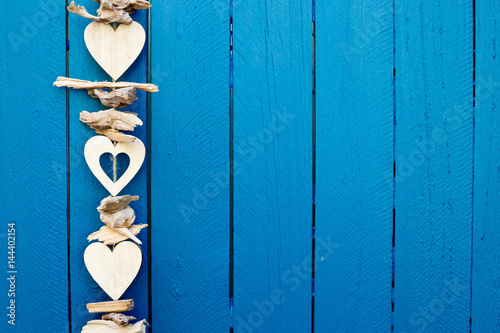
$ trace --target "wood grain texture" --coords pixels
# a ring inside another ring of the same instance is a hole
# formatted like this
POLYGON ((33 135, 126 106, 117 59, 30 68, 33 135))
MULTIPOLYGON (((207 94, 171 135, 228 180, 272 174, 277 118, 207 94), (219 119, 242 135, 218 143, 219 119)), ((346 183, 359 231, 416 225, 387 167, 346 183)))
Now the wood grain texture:
POLYGON ((70 87, 76 89, 90 89, 103 88, 107 89, 122 88, 127 88, 134 87, 137 89, 149 92, 157 92, 159 87, 153 84, 146 83, 126 82, 122 81, 116 82, 108 81, 108 79, 102 82, 90 81, 72 78, 62 77, 58 77, 54 84, 55 86, 60 87, 70 87))
POLYGON ((236 0, 233 5, 234 61, 234 150, 235 172, 234 189, 234 332, 308 332, 311 328, 312 170, 312 1, 256 1, 236 0))
POLYGON ((151 173, 151 195, 152 213, 151 230, 153 259, 152 280, 152 327, 155 332, 227 332, 230 326, 229 305, 229 187, 228 165, 229 159, 229 0, 192 1, 181 0, 154 2, 151 23, 154 28, 152 37, 151 80, 160 86, 160 92, 152 95, 151 114, 152 164, 151 173))
POLYGON ((76 5, 74 1, 67 7, 68 11, 94 21, 99 22, 108 23, 112 22, 117 23, 133 24, 133 19, 129 14, 133 13, 137 9, 146 9, 151 7, 151 4, 146 0, 129 0, 125 1, 117 0, 96 0, 94 1, 100 3, 100 7, 97 11, 98 17, 87 12, 87 10, 82 6, 76 5))
MULTIPOLYGON (((107 301, 111 300, 93 280, 85 268, 83 254, 88 245, 87 236, 102 227, 97 206, 109 193, 94 176, 86 164, 84 156, 84 147, 87 141, 96 134, 79 120, 79 113, 84 110, 92 112, 102 110, 102 104, 97 100, 90 97, 85 90, 70 90, 69 120, 70 132, 70 215, 71 232, 70 236, 71 284, 73 332, 80 332, 88 320, 101 318, 95 315, 89 315, 85 305, 89 303, 107 301)), ((87 50, 84 39, 84 31, 90 21, 76 15, 69 15, 70 48, 69 73, 73 78, 92 81, 112 80, 98 65, 87 50)), ((123 190, 122 194, 139 195, 139 200, 130 204, 136 215, 136 224, 147 223, 147 160, 133 179, 123 190)), ((135 300, 135 308, 129 314, 141 319, 148 318, 148 265, 143 265, 137 277, 122 297, 135 300)), ((140 56, 120 79, 125 81, 142 83, 147 82, 147 51, 145 48, 140 56)), ((137 113, 142 121, 147 125, 146 92, 137 91, 138 100, 126 108, 127 111, 137 113)), ((146 29, 147 25, 147 11, 139 11, 131 16, 146 29)), ((141 248, 144 262, 148 256, 147 247, 147 233, 143 232, 137 236, 142 242, 141 248)), ((146 125, 137 128, 134 134, 147 146, 146 125)), ((92 13, 98 8, 98 4, 93 3, 88 6, 92 13)))
POLYGON ((84 37, 87 48, 93 57, 98 63, 116 82, 122 75, 134 62, 141 53, 146 41, 146 35, 145 30, 140 23, 134 22, 127 24, 121 24, 114 30, 111 24, 93 22, 87 26, 84 33, 84 37))
POLYGON ((90 126, 94 129, 110 129, 128 131, 134 131, 135 127, 143 125, 143 122, 138 118, 136 114, 128 112, 121 112, 114 109, 107 110, 95 112, 90 113, 86 111, 82 111, 80 114, 80 121, 90 126))
POLYGON ((50 86, 56 75, 65 73, 65 30, 64 7, 42 2, 32 2, 8 7, 4 12, 0 24, 0 77, 8 91, 3 94, 3 101, 0 107, 0 119, 3 125, 0 135, 0 151, 2 158, 0 165, 0 189, 4 195, 0 205, 0 241, 2 256, 1 302, 3 309, 0 332, 34 332, 34 323, 44 323, 45 330, 67 332, 69 324, 68 309, 66 195, 66 91, 50 86), (9 325, 7 314, 9 284, 7 278, 7 231, 9 222, 16 222, 16 247, 15 251, 17 276, 16 283, 16 326, 9 325), (52 306, 42 306, 49 299, 52 306))
POLYGON ((90 314, 91 313, 101 313, 120 312, 124 312, 132 310, 134 308, 134 304, 133 300, 124 300, 104 302, 92 303, 87 304, 86 306, 90 314))
POLYGON ((102 319, 105 320, 110 320, 114 322, 119 325, 127 325, 132 321, 136 319, 135 317, 131 316, 127 316, 123 314, 119 313, 108 313, 103 315, 102 314, 102 319))
POLYGON ((472 163, 473 121, 472 117, 473 31, 472 0, 447 0, 438 2, 426 0, 416 2, 396 0, 396 27, 396 175, 395 204, 396 208, 395 295, 394 325, 396 332, 465 332, 469 331, 472 209, 472 163))
POLYGON ((498 43, 500 39, 500 8, 497 1, 476 1, 476 103, 475 118, 474 195, 474 237, 472 287, 472 332, 498 332, 500 325, 500 275, 499 271, 500 263, 499 243, 500 231, 500 119, 498 107, 500 103, 500 61, 498 57, 498 43))
POLYGON ((138 273, 142 265, 143 260, 140 248, 135 243, 128 241, 119 243, 117 246, 110 247, 99 242, 94 242, 85 249, 84 258, 85 266, 95 281, 114 301, 118 301, 134 280, 138 273))
POLYGON ((144 319, 136 323, 125 326, 121 326, 117 325, 113 322, 108 320, 91 320, 82 330, 83 333, 145 333, 147 328, 146 329, 147 325, 144 319))
POLYGON ((115 144, 111 140, 104 136, 94 136, 87 141, 84 148, 84 153, 86 162, 89 168, 102 185, 108 190, 110 194, 114 196, 118 195, 135 176, 143 164, 145 157, 146 149, 143 143, 140 139, 136 139, 132 142, 119 142, 115 144), (115 181, 106 174, 100 163, 100 156, 106 153, 110 154, 114 159, 120 154, 124 154, 129 156, 130 162, 127 168, 123 167, 124 173, 115 181))
POLYGON ((392 1, 331 1, 316 0, 316 11, 317 149, 316 240, 317 246, 329 238, 339 246, 331 252, 322 251, 317 260, 315 299, 315 331, 320 332, 391 332, 392 207, 393 203, 392 175, 393 161, 393 18, 392 1))

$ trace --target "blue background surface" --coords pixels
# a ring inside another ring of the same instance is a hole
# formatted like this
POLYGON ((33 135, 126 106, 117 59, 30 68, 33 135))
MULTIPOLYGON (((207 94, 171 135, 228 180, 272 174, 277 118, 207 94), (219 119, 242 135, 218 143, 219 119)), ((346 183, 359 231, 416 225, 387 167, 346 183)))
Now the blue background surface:
MULTIPOLYGON (((131 15, 147 30, 148 42, 138 59, 120 79, 124 81, 156 83, 161 91, 155 94, 138 93, 138 100, 126 110, 138 113, 145 124, 134 132, 148 147, 148 157, 138 174, 122 193, 141 196, 133 205, 138 222, 151 225, 141 236, 144 261, 140 273, 123 298, 133 298, 137 307, 129 313, 152 324, 149 332, 361 332, 500 332, 500 124, 499 103, 500 69, 496 46, 500 36, 500 6, 497 0, 202 0, 152 1, 153 9, 131 15)), ((4 8, 0 25, 0 78, 4 100, 0 107, 0 194, 0 268, 1 332, 79 332, 87 321, 97 316, 87 314, 86 303, 109 300, 84 268, 83 257, 88 235, 102 226, 96 208, 107 193, 88 169, 83 156, 83 146, 95 133, 78 119, 81 110, 96 111, 105 108, 84 91, 52 87, 57 75, 88 80, 111 80, 85 48, 83 33, 90 21, 65 12, 65 2, 23 1, 4 8), (8 289, 7 231, 9 222, 16 223, 16 326, 7 324, 8 289)), ((99 4, 84 0, 80 3, 93 13, 99 4)))

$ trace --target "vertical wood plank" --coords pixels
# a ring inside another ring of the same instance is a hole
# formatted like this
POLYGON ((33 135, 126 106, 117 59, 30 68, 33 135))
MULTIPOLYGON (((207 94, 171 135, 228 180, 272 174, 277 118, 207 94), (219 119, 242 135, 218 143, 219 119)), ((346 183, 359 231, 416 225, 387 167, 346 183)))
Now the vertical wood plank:
POLYGON ((474 169, 475 173, 474 184, 474 239, 472 285, 472 332, 494 332, 499 330, 500 296, 500 271, 499 241, 500 235, 500 172, 500 117, 497 109, 500 104, 500 96, 498 92, 500 85, 500 69, 497 50, 500 37, 500 26, 498 20, 500 16, 500 8, 496 1, 476 1, 476 78, 475 143, 474 169))
POLYGON ((152 165, 151 175, 152 261, 152 323, 154 332, 227 332, 230 326, 229 305, 229 145, 230 122, 229 101, 229 0, 194 1, 180 0, 154 2, 152 12, 152 49, 151 68, 152 82, 160 86, 160 92, 152 95, 151 115, 152 165))
POLYGON ((315 321, 315 330, 319 332, 391 332, 392 231, 392 214, 393 198, 392 179, 393 157, 393 12, 392 1, 383 0, 375 1, 336 1, 333 5, 330 1, 316 0, 317 149, 316 238, 317 247, 329 239, 339 246, 331 252, 321 250, 317 255, 315 321))
MULTIPOLYGON (((102 186, 89 169, 84 158, 84 147, 88 139, 96 135, 95 131, 79 121, 79 113, 83 110, 91 112, 108 109, 96 99, 91 98, 85 90, 70 90, 69 126, 70 130, 70 244, 72 312, 73 332, 80 332, 87 321, 100 316, 88 314, 86 303, 111 300, 90 276, 84 264, 83 255, 88 243, 87 236, 102 226, 97 208, 101 200, 108 196, 109 192, 102 186)), ((85 46, 84 30, 91 21, 70 13, 69 20, 70 47, 69 70, 69 77, 94 81, 106 80, 111 81, 111 79, 92 57, 85 46)), ((141 319, 148 319, 148 299, 147 232, 143 231, 138 237, 142 241, 143 263, 138 275, 121 299, 133 299, 136 307, 129 314, 141 319)), ((147 161, 145 160, 139 172, 120 194, 139 195, 140 199, 130 205, 136 211, 136 223, 147 223, 147 161)), ((145 46, 140 56, 120 79, 120 81, 138 82, 147 82, 147 46, 145 46)), ((131 134, 137 137, 147 146, 146 121, 147 94, 138 90, 138 100, 124 110, 138 113, 144 125, 138 128, 131 134)), ((132 18, 147 30, 147 12, 143 10, 133 14, 132 18)), ((98 4, 85 4, 90 13, 98 9, 98 4)))
POLYGON ((235 0, 233 9, 234 63, 234 221, 234 332, 306 332, 311 329, 312 167, 312 1, 255 1, 235 0))
POLYGON ((473 121, 472 117, 473 31, 472 0, 446 0, 438 2, 429 0, 413 2, 396 0, 396 123, 396 199, 395 300, 394 321, 395 331, 420 332, 464 332, 469 331, 472 200, 472 153, 473 121))
POLYGON ((1 302, 3 311, 0 326, 0 332, 33 332, 34 323, 44 323, 47 331, 67 332, 69 320, 68 311, 66 193, 66 95, 64 90, 51 87, 57 75, 64 75, 66 68, 65 57, 66 47, 64 6, 42 2, 31 2, 7 7, 0 21, 0 57, 2 61, 0 68, 0 77, 3 83, 2 103, 0 107, 0 120, 2 124, 0 152, 3 161, 0 165, 0 189, 2 196, 0 203, 0 241, 2 257, 1 302), (16 225, 15 269, 8 267, 8 226, 12 222, 16 225), (10 275, 7 271, 17 271, 15 283, 15 298, 9 298, 10 283, 7 279, 10 275), (8 324, 10 299, 15 299, 15 326, 8 324), (52 306, 42 307, 49 299, 52 306))

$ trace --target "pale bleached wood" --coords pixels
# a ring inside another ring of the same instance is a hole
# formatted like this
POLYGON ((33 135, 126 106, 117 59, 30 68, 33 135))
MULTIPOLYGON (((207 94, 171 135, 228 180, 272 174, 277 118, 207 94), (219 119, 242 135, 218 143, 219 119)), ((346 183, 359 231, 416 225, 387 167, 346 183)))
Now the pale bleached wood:
POLYGON ((138 118, 136 113, 134 113, 123 111, 118 111, 114 109, 107 110, 91 113, 83 110, 80 114, 80 121, 88 125, 95 130, 97 134, 102 134, 106 136, 111 140, 117 142, 131 142, 135 141, 136 137, 120 132, 119 130, 133 131, 136 126, 141 126, 143 125, 142 121, 138 118))
POLYGON ((90 96, 94 98, 98 98, 102 104, 108 107, 115 108, 122 108, 127 106, 131 104, 137 100, 135 87, 128 87, 110 91, 99 89, 89 89, 88 92, 90 96))
POLYGON ((125 134, 120 131, 112 129, 95 129, 96 133, 97 134, 101 134, 105 136, 112 141, 117 142, 134 142, 137 138, 131 135, 125 134))
POLYGON ((90 81, 78 79, 63 77, 58 77, 57 80, 63 79, 67 81, 78 82, 83 82, 81 83, 89 82, 90 82, 90 81))
POLYGON ((126 300, 122 300, 105 302, 89 303, 86 306, 90 314, 91 313, 99 313, 118 312, 122 312, 131 311, 134 307, 134 303, 132 299, 128 299, 126 300))
POLYGON ((118 23, 131 24, 133 21, 129 14, 122 10, 118 10, 114 8, 104 8, 98 16, 92 15, 85 9, 85 7, 79 5, 77 6, 73 0, 70 5, 66 8, 69 12, 73 13, 96 22, 107 23, 118 23))
POLYGON ((131 239, 137 243, 138 244, 142 244, 142 242, 133 234, 129 228, 125 227, 118 227, 113 229, 123 236, 131 239))
POLYGON ((67 87, 75 89, 94 89, 109 88, 107 89, 120 88, 134 87, 137 89, 148 92, 154 93, 159 91, 158 86, 148 83, 119 82, 110 82, 106 81, 100 82, 94 82, 83 80, 75 79, 64 77, 58 77, 56 81, 52 84, 58 87, 67 87))
POLYGON ((115 30, 110 25, 96 22, 92 22, 85 30, 84 35, 85 43, 90 53, 100 66, 111 76, 114 81, 117 81, 121 76, 132 64, 140 54, 146 41, 146 34, 144 28, 138 22, 133 22, 128 25, 119 25, 115 30))
POLYGON ((118 325, 112 321, 104 320, 92 320, 87 323, 87 325, 82 328, 82 333, 145 333, 146 331, 147 322, 144 320, 138 322, 134 324, 130 324, 125 326, 118 325))
POLYGON ((127 207, 131 202, 139 200, 139 195, 133 196, 129 195, 125 195, 117 197, 111 196, 105 198, 101 200, 101 205, 96 209, 100 212, 98 213, 112 214, 127 207))
POLYGON ((97 22, 110 23, 122 23, 129 24, 133 21, 129 14, 132 14, 135 10, 151 8, 151 4, 147 1, 143 0, 98 0, 100 1, 92 0, 101 4, 100 8, 97 11, 98 16, 90 15, 83 6, 77 6, 73 0, 70 6, 67 7, 68 11, 81 16, 85 18, 93 20, 97 22))
POLYGON ((130 321, 137 319, 133 316, 128 316, 121 313, 108 313, 103 315, 102 315, 101 319, 103 320, 107 320, 112 321, 118 325, 124 326, 128 325, 130 321))
POLYGON ((114 196, 118 195, 121 190, 129 183, 142 166, 145 156, 146 150, 144 145, 140 139, 137 139, 133 142, 120 142, 114 145, 111 140, 104 136, 95 136, 88 140, 84 149, 84 153, 86 161, 90 169, 95 176, 108 191, 114 196), (110 179, 103 170, 100 164, 100 156, 105 153, 109 153, 115 157, 120 153, 124 153, 128 155, 130 160, 129 166, 123 175, 115 182, 110 179))
MULTIPOLYGON (((130 238, 129 236, 126 236, 116 230, 113 229, 106 225, 100 228, 100 230, 93 233, 89 235, 87 239, 90 241, 97 240, 101 242, 106 245, 114 245, 130 238)), ((143 229, 149 226, 146 224, 141 224, 137 225, 131 225, 128 229, 135 237, 140 233, 142 229, 143 229)), ((138 244, 141 244, 140 240, 138 244)))
POLYGON ((118 111, 114 109, 105 110, 97 112, 93 112, 83 111, 80 114, 80 121, 88 125, 93 129, 97 129, 102 130, 108 129, 130 131, 134 131, 135 127, 144 125, 142 121, 141 121, 136 113, 129 112, 123 111, 118 111))
POLYGON ((115 301, 120 298, 136 277, 140 269, 142 262, 142 253, 140 248, 132 242, 126 241, 120 243, 115 246, 113 251, 107 246, 99 242, 92 243, 86 249, 84 255, 84 262, 90 274, 100 287, 115 301))
POLYGON ((139 196, 123 195, 125 196, 109 196, 102 200, 100 204, 96 209, 101 213, 111 214, 123 209, 128 206, 130 202, 139 200, 139 196))
POLYGON ((101 221, 111 228, 119 234, 125 237, 127 237, 133 240, 139 244, 143 244, 134 234, 129 228, 135 220, 136 216, 134 210, 128 206, 123 209, 114 213, 110 214, 105 213, 101 213, 100 216, 101 221))
POLYGON ((129 227, 134 223, 136 216, 134 210, 128 206, 123 209, 114 213, 109 214, 105 213, 100 213, 100 220, 105 224, 114 229, 116 228, 129 227))

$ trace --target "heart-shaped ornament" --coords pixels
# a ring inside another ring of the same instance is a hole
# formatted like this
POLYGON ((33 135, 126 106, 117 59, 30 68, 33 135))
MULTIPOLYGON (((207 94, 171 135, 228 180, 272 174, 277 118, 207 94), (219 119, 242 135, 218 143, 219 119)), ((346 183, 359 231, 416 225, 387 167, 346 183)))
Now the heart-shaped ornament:
POLYGON ((112 196, 117 196, 120 192, 133 178, 142 166, 145 157, 146 151, 145 147, 142 141, 137 138, 132 142, 119 142, 115 146, 111 140, 104 136, 95 136, 88 140, 85 146, 84 151, 85 158, 88 165, 93 174, 110 193, 112 196), (109 153, 115 157, 119 154, 124 153, 128 155, 130 160, 129 166, 123 175, 115 182, 110 179, 103 170, 100 164, 100 156, 105 153, 109 153))
POLYGON ((140 54, 144 46, 146 39, 145 29, 138 22, 133 22, 129 25, 125 24, 120 24, 115 31, 110 24, 104 23, 92 22, 87 27, 84 34, 85 43, 90 53, 100 66, 111 76, 114 81, 118 80, 121 76, 132 64, 140 54))
POLYGON ((140 269, 142 262, 142 253, 140 248, 132 242, 125 241, 118 244, 113 251, 107 246, 99 242, 92 243, 86 249, 84 255, 84 262, 91 276, 104 291, 115 301, 119 299, 135 279, 140 269))

